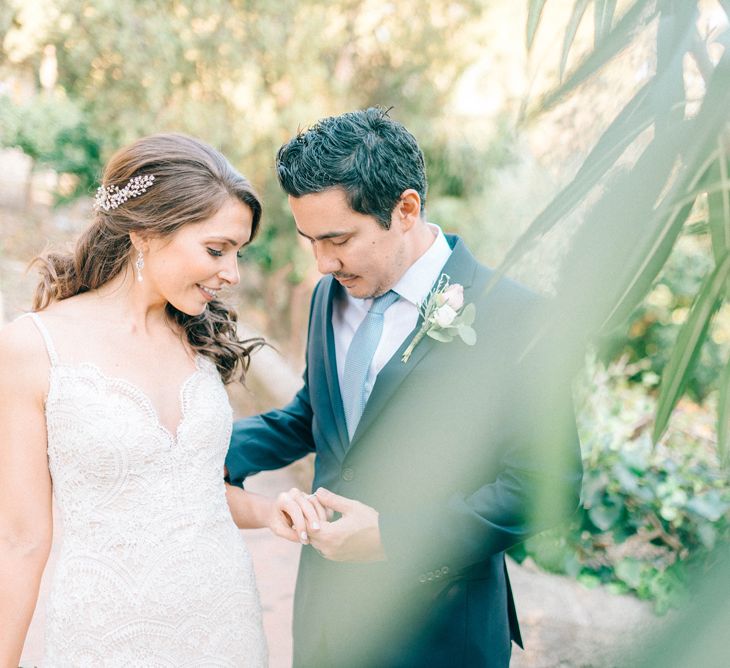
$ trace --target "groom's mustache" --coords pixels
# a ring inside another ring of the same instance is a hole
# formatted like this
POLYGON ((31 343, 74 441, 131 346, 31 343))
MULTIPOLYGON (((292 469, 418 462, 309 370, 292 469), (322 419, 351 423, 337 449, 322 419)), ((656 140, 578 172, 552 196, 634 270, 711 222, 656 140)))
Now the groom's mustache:
POLYGON ((357 275, 347 274, 339 272, 335 272, 332 274, 335 279, 341 280, 348 280, 352 279, 357 278, 357 275))

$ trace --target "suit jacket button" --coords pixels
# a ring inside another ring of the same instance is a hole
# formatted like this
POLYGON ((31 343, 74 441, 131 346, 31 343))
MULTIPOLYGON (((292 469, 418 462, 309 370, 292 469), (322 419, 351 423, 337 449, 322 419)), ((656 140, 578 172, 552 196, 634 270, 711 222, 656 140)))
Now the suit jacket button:
POLYGON ((349 482, 353 480, 355 476, 354 470, 352 468, 348 467, 342 471, 342 479, 348 482, 349 482))
POLYGON ((423 574, 419 576, 419 582, 421 583, 425 583, 427 582, 427 578, 425 574, 424 576, 423 574))
POLYGON ((444 566, 441 570, 441 572, 443 575, 447 575, 449 571, 449 567, 448 566, 444 566))

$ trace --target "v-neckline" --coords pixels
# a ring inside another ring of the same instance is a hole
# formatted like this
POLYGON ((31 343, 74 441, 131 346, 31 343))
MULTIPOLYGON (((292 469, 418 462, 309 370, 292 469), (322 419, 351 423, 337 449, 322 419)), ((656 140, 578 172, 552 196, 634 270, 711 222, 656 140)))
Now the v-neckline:
POLYGON ((178 442, 180 430, 186 419, 185 400, 185 393, 189 384, 202 370, 200 355, 195 355, 195 370, 186 377, 181 384, 178 393, 179 418, 175 427, 174 431, 162 422, 159 411, 146 391, 141 388, 138 384, 123 377, 108 374, 97 365, 91 362, 63 363, 57 363, 51 367, 51 371, 58 368, 85 368, 90 370, 107 383, 118 383, 126 387, 146 407, 156 426, 169 440, 175 446, 178 442))

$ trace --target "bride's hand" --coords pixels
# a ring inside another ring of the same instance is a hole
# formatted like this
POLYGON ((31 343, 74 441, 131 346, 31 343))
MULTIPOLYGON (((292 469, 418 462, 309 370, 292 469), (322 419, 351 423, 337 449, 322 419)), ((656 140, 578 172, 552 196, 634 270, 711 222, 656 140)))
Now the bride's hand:
POLYGON ((305 544, 309 543, 309 534, 318 532, 322 522, 328 521, 328 512, 314 494, 309 495, 296 488, 292 488, 287 492, 283 492, 276 497, 270 518, 269 527, 274 534, 291 541, 305 544))

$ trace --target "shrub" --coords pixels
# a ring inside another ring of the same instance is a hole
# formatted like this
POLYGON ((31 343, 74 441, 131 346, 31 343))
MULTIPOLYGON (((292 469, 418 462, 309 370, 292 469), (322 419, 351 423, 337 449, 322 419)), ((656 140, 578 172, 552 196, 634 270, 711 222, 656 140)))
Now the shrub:
POLYGON ((674 606, 685 596, 688 570, 706 567, 714 558, 716 546, 730 538, 730 490, 726 473, 719 464, 710 410, 687 401, 680 404, 663 439, 652 447, 650 432, 656 403, 645 387, 629 383, 625 359, 604 368, 591 357, 586 381, 580 385, 578 421, 585 470, 581 507, 569 524, 535 536, 513 551, 518 562, 528 556, 546 570, 569 574, 590 587, 602 583, 616 593, 634 592, 639 598, 652 600, 659 614, 674 606))

